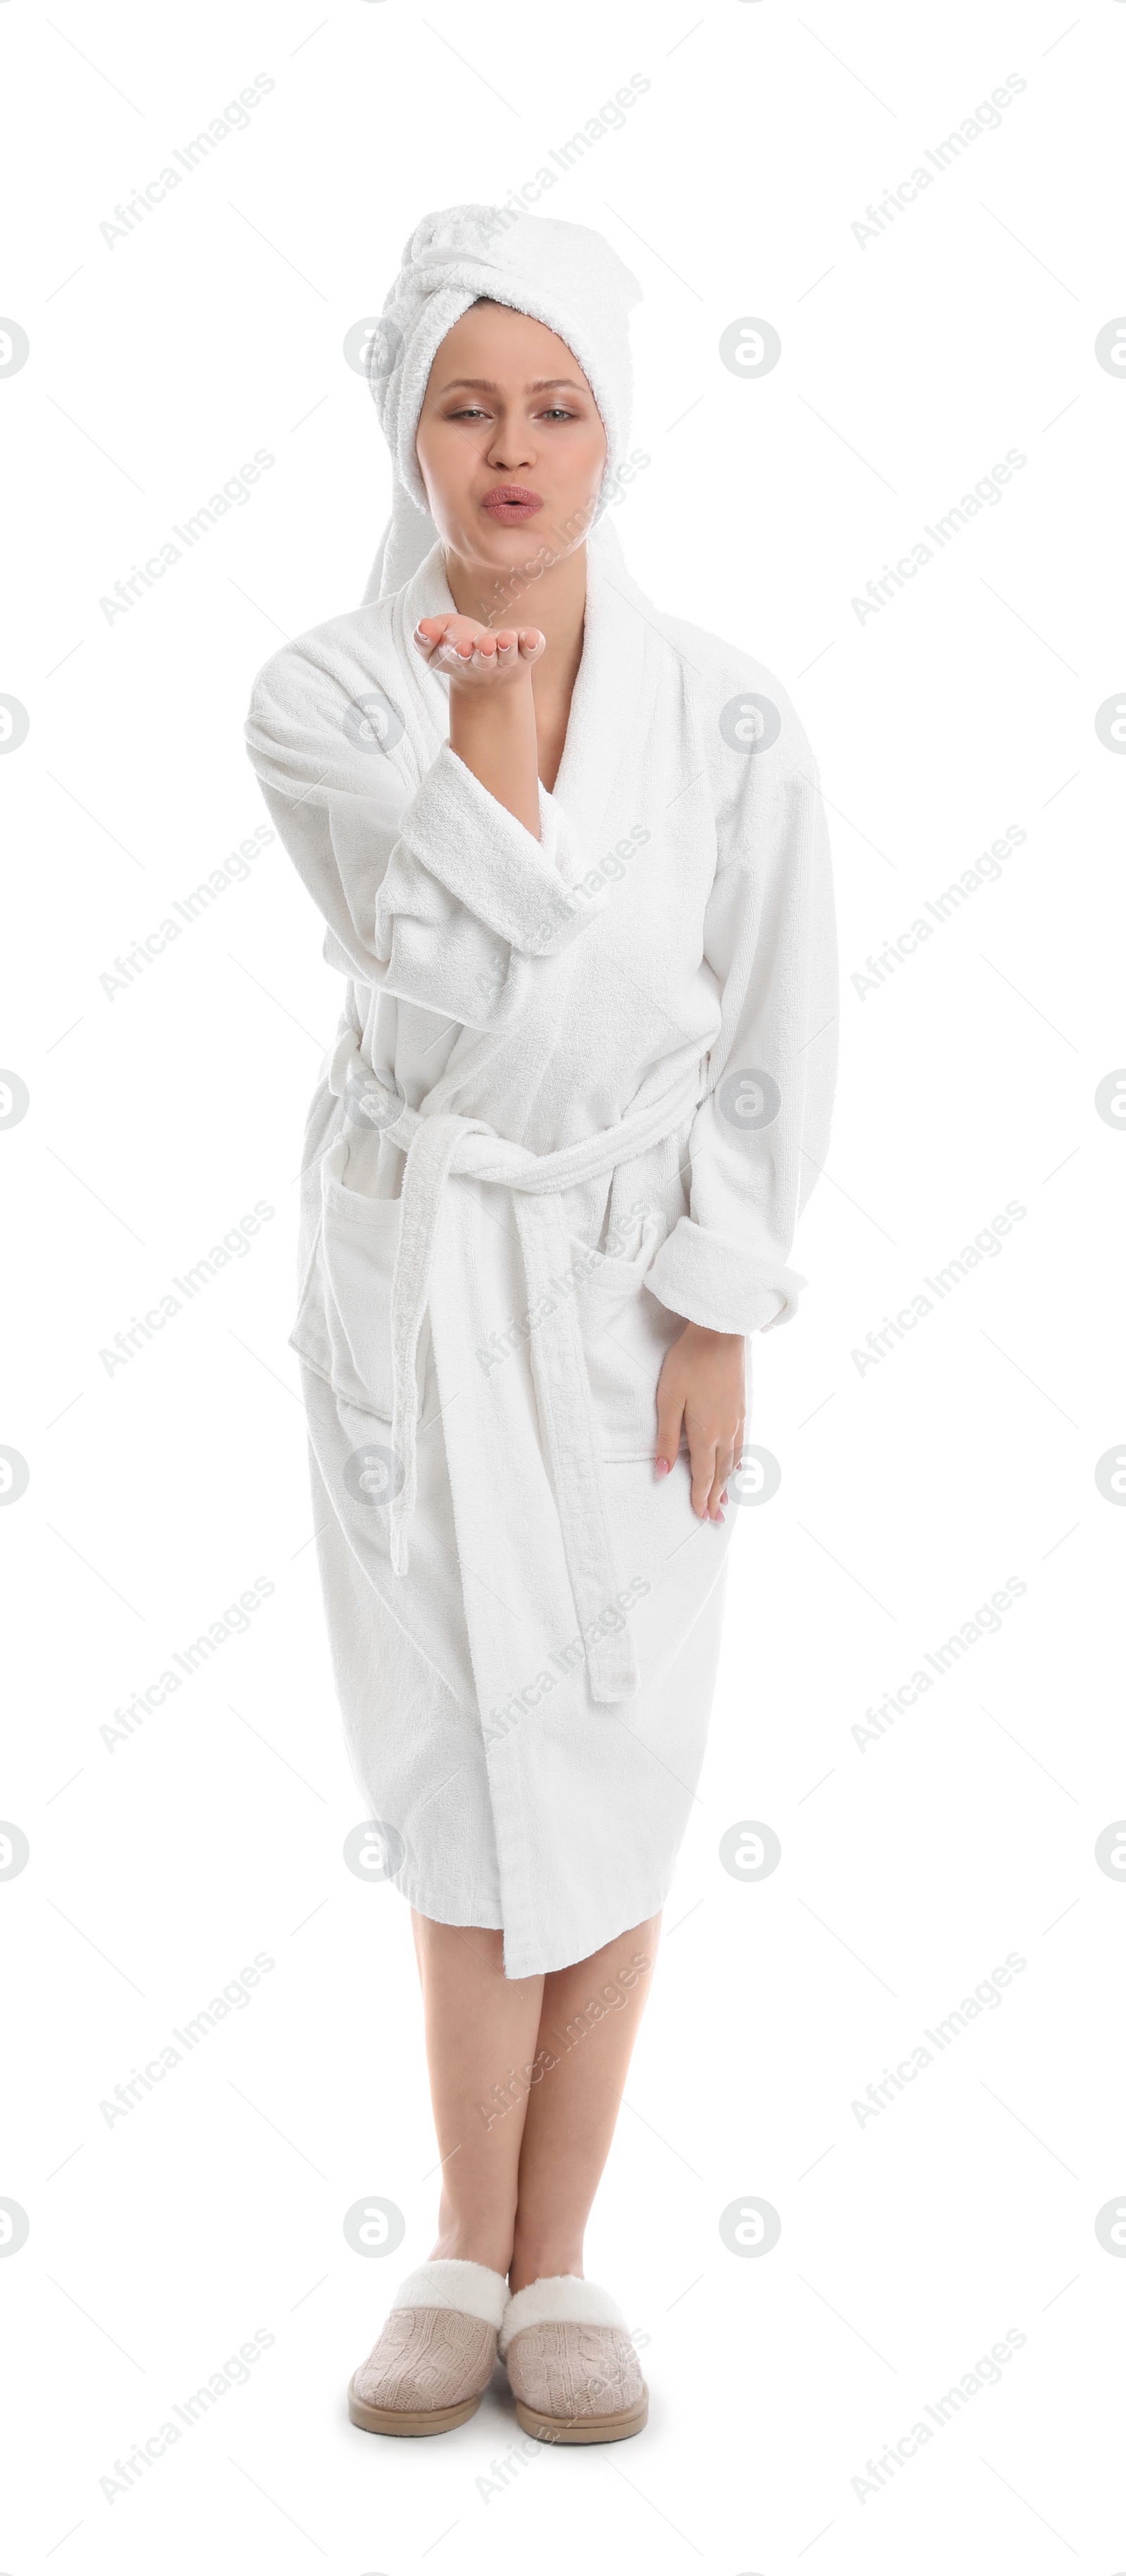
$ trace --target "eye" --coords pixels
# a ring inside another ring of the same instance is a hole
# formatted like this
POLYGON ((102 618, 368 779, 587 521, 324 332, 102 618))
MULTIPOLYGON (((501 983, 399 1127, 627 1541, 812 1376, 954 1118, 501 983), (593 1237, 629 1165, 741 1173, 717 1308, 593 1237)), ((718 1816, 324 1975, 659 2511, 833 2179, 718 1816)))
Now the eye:
MULTIPOLYGON (((491 416, 483 405, 467 405, 456 408, 445 416, 452 421, 470 419, 478 420, 491 416)), ((542 418, 557 421, 573 420, 582 416, 569 406, 549 406, 538 416, 542 418)))

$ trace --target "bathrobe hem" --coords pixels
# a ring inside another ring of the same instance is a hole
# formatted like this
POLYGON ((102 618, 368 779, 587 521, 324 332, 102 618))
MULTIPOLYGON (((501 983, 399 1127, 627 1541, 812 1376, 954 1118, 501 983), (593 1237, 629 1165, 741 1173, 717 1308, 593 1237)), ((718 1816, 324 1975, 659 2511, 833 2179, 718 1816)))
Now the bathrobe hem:
MULTIPOLYGON (((535 1968, 513 1971, 505 1958, 504 1973, 507 1980, 538 1974, 548 1975, 560 1972, 596 1955, 598 1951, 663 1911, 675 1878, 675 1864, 660 1891, 637 1915, 630 1906, 630 1921, 616 1921, 588 1949, 557 1958, 546 1955, 535 1968)), ((501 1920, 483 1921, 478 1915, 450 1914, 416 1890, 408 1872, 398 1875, 388 1874, 388 1880, 417 1912, 434 1922, 464 1929, 505 1930, 501 1920)))

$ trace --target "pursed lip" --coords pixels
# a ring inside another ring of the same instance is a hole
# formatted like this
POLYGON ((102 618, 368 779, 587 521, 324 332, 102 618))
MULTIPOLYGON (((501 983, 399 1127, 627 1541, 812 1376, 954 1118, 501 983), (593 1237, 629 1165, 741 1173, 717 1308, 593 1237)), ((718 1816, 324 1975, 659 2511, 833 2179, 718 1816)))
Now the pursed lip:
POLYGON ((493 516, 504 520, 526 517, 543 507, 541 496, 529 488, 511 484, 495 486, 484 498, 481 506, 493 516))

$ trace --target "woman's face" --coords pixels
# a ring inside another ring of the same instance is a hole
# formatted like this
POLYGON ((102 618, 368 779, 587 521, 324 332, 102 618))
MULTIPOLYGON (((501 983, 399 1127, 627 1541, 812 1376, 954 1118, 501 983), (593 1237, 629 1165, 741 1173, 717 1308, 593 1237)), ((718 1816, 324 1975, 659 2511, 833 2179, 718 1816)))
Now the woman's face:
POLYGON ((589 383, 569 347, 543 324, 505 306, 485 301, 468 309, 445 336, 433 360, 416 436, 416 454, 430 509, 443 545, 458 557, 497 572, 513 572, 559 560, 583 542, 594 515, 607 453, 606 435, 589 383), (527 497, 515 506, 487 502, 509 485, 527 497))

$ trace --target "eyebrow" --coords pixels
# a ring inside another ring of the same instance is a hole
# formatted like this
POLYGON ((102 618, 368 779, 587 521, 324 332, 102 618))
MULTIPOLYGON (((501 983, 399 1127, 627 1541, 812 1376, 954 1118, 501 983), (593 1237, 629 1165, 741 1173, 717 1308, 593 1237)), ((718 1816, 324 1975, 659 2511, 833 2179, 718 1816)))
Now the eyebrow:
MULTIPOLYGON (((536 380, 523 388, 526 394, 552 389, 569 388, 581 394, 587 390, 574 379, 557 378, 536 380)), ((451 379, 441 390, 443 394, 458 388, 471 388, 497 394, 503 389, 492 380, 473 378, 451 379)))

